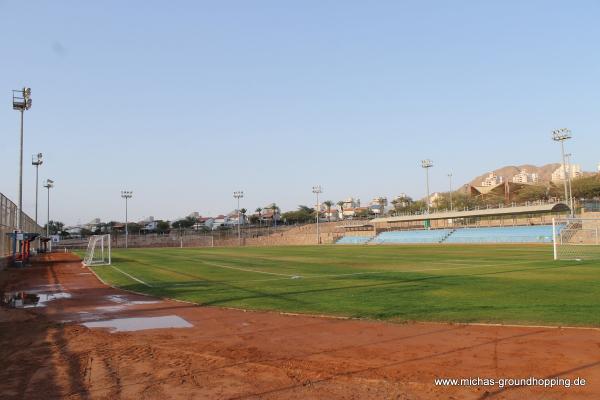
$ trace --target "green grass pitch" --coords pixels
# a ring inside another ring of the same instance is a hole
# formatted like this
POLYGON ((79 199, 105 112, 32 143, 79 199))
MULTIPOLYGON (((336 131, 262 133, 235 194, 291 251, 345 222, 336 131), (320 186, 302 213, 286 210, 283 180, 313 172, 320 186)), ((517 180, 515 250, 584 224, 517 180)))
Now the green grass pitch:
POLYGON ((189 301, 204 305, 381 319, 396 321, 437 321, 600 326, 600 263, 596 261, 553 261, 551 246, 497 245, 409 245, 403 246, 314 246, 218 248, 177 248, 113 250, 113 266, 94 266, 95 272, 108 283, 127 289, 159 296, 189 301))

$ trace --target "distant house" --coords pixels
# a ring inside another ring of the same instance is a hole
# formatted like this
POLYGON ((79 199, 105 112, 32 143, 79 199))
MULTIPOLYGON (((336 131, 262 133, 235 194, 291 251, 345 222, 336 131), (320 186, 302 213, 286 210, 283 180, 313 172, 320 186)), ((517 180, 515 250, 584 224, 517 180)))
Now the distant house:
POLYGON ((68 233, 70 237, 81 237, 82 228, 78 226, 74 226, 72 227, 68 227, 63 230, 68 233))
POLYGON ((138 223, 141 227, 140 232, 145 233, 151 232, 155 232, 158 228, 158 222, 154 220, 154 216, 150 216, 139 222, 138 223))
POLYGON ((351 197, 343 201, 343 204, 340 211, 342 220, 344 218, 350 218, 354 217, 359 210, 360 206, 360 199, 355 199, 351 197))
POLYGON ((329 210, 327 206, 323 205, 322 206, 320 215, 329 221, 334 221, 338 220, 339 216, 339 211, 336 206, 332 206, 329 210))
POLYGON ((82 228, 90 231, 95 232, 98 228, 101 223, 101 222, 100 218, 96 218, 86 224, 82 225, 82 228))
POLYGON ((238 210, 232 210, 234 211, 230 212, 227 216, 229 225, 236 226, 239 224, 243 225, 247 223, 247 216, 241 213, 238 213, 238 210))
POLYGON ((274 212, 273 208, 275 203, 272 203, 262 208, 262 210, 260 214, 260 220, 265 222, 267 223, 275 221, 279 221, 281 218, 280 210, 277 208, 274 212))
POLYGON ((212 229, 214 224, 215 218, 209 217, 205 217, 199 216, 196 223, 193 228, 196 230, 199 230, 205 228, 212 229))
POLYGON ((371 213, 377 216, 383 215, 385 212, 385 207, 387 207, 388 203, 387 198, 385 197, 376 197, 370 202, 369 207, 371 213))
POLYGON ((148 232, 153 232, 157 230, 158 228, 158 222, 156 221, 152 221, 144 223, 143 228, 140 230, 148 232))
POLYGON ((213 222, 211 228, 213 230, 215 230, 221 227, 224 227, 229 225, 229 220, 227 216, 223 215, 219 215, 213 219, 213 222))

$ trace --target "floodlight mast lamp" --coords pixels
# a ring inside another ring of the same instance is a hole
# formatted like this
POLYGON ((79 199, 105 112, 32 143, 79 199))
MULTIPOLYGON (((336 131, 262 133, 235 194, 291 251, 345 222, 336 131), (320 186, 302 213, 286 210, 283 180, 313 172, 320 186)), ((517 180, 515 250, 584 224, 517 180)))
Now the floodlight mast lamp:
POLYGON ((44 163, 42 159, 43 155, 42 153, 38 153, 37 155, 33 155, 32 158, 32 165, 35 166, 36 170, 36 178, 35 201, 35 220, 36 226, 38 223, 38 205, 39 183, 39 166, 44 163))
POLYGON ((422 168, 424 168, 426 172, 426 206, 427 214, 431 213, 430 212, 430 198, 429 177, 429 168, 433 167, 433 162, 428 159, 424 159, 426 160, 422 160, 422 168))
MULTIPOLYGON (((552 131, 552 136, 553 140, 561 143, 562 164, 564 176, 564 188, 565 202, 569 202, 568 185, 569 180, 570 182, 570 174, 567 173, 566 160, 564 146, 564 141, 572 138, 571 131, 567 128, 560 128, 552 131)), ((572 204, 569 204, 571 211, 571 216, 573 216, 574 212, 572 208, 572 204)))
POLYGON ((49 233, 50 209, 50 189, 54 187, 54 181, 50 179, 47 179, 45 185, 43 185, 47 190, 47 216, 46 233, 46 237, 49 237, 49 233))
POLYGON ((131 197, 132 199, 132 193, 134 192, 125 190, 121 192, 121 197, 125 199, 125 248, 128 248, 128 201, 131 197))
POLYGON ((29 110, 31 107, 32 102, 31 97, 31 89, 24 87, 23 89, 13 90, 13 110, 20 111, 20 147, 19 170, 19 190, 18 194, 19 198, 18 201, 17 228, 20 232, 22 228, 22 202, 23 170, 23 152, 24 130, 24 111, 29 110))
POLYGON ((322 193, 322 187, 319 185, 317 185, 312 187, 312 192, 317 195, 316 196, 316 228, 317 240, 317 244, 321 244, 320 238, 319 219, 320 209, 319 198, 319 194, 322 193))
POLYGON ((244 198, 244 192, 242 191, 235 191, 233 195, 234 198, 237 199, 237 213, 238 219, 237 223, 238 237, 238 244, 240 247, 242 243, 241 238, 241 226, 240 228, 241 222, 240 202, 240 198, 244 198))

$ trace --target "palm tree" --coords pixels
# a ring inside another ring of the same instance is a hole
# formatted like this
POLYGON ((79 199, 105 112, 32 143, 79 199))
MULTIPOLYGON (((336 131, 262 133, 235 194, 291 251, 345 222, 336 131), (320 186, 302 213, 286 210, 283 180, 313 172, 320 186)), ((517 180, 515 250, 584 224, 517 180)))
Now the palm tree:
POLYGON ((279 209, 279 208, 274 202, 270 207, 273 213, 273 219, 275 228, 277 225, 276 214, 279 209))
POLYGON ((396 211, 398 207, 399 201, 398 199, 395 199, 391 202, 393 206, 392 210, 390 210, 390 213, 392 216, 395 215, 396 211))
POLYGON ((257 207, 255 211, 258 215, 259 223, 259 227, 261 226, 262 218, 261 219, 262 215, 262 209, 261 207, 257 207))
POLYGON ((343 214, 344 208, 343 210, 344 201, 338 201, 337 204, 340 208, 341 212, 341 216, 342 218, 340 219, 343 219, 343 214))
POLYGON ((334 204, 333 201, 329 200, 325 201, 322 203, 327 207, 328 215, 328 222, 332 221, 331 220, 331 208, 333 205, 334 204))
POLYGON ((242 216, 242 221, 238 221, 238 223, 243 223, 241 222, 245 223, 246 219, 246 214, 247 210, 246 208, 242 208, 240 209, 240 213, 242 216))

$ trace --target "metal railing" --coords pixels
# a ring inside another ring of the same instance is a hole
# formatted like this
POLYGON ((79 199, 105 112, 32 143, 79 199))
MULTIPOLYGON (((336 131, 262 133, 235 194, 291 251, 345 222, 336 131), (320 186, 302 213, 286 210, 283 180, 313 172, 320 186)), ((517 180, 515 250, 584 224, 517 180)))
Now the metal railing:
MULTIPOLYGON (((538 200, 536 201, 529 201, 520 203, 514 202, 507 204, 503 203, 493 204, 478 205, 470 207, 457 207, 452 210, 434 208, 430 210, 429 214, 453 212, 474 211, 493 209, 499 209, 515 207, 548 205, 560 203, 563 201, 553 200, 538 200)), ((394 212, 393 216, 411 216, 426 215, 427 211, 423 209, 418 211, 404 212, 394 212)))

